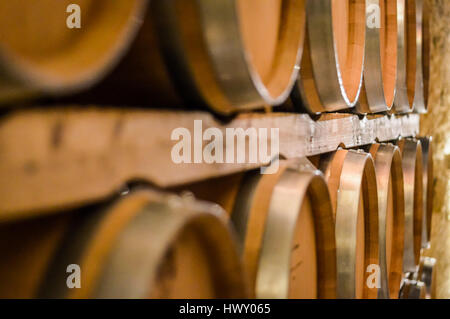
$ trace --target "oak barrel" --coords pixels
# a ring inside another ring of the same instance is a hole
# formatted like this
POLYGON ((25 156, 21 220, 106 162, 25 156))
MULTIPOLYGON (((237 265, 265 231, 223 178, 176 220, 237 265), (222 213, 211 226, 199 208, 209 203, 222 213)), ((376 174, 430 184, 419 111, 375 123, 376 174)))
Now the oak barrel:
POLYGON ((81 0, 76 3, 80 7, 81 28, 69 28, 66 21, 70 16, 72 0, 41 0, 37 1, 17 0, 15 1, 1 1, 0 9, 0 104, 9 103, 18 100, 38 97, 42 95, 59 95, 76 92, 86 88, 99 81, 113 68, 129 46, 140 23, 147 0, 81 0))
POLYGON ((375 113, 387 111, 391 109, 394 101, 397 72, 397 2, 388 0, 369 0, 365 2, 367 7, 364 69, 363 84, 359 101, 357 105, 357 111, 360 113, 375 113))
POLYGON ((223 211, 214 205, 172 195, 166 195, 145 190, 137 190, 116 201, 105 208, 76 215, 49 267, 40 287, 39 297, 66 298, 245 298, 247 293, 240 261, 229 229, 223 221, 223 211), (81 289, 69 289, 66 283, 66 267, 70 264, 79 265, 81 272, 81 289))
POLYGON ((397 8, 397 74, 395 88, 396 89, 393 106, 390 113, 406 113, 411 112, 412 108, 410 104, 408 93, 408 85, 407 87, 408 77, 412 75, 407 71, 408 53, 407 55, 408 47, 407 34, 408 30, 407 9, 406 5, 408 0, 396 0, 397 8))
POLYGON ((429 0, 423 0, 423 10, 422 33, 422 56, 423 78, 423 84, 424 98, 425 110, 429 111, 430 72, 431 62, 431 27, 430 23, 431 15, 431 8, 429 0))
POLYGON ((96 102, 145 106, 210 109, 221 115, 283 103, 289 95, 298 73, 305 30, 305 0, 174 0, 172 1, 151 1, 145 19, 131 50, 120 65, 106 81, 78 98, 83 102, 96 102))
POLYGON ((336 257, 333 219, 330 200, 325 182, 320 174, 305 158, 293 161, 281 162, 278 173, 261 175, 259 171, 251 172, 244 177, 231 215, 231 219, 236 228, 242 251, 243 258, 251 285, 254 289, 256 298, 292 298, 297 299, 336 298, 336 257))
POLYGON ((338 298, 377 298, 378 291, 377 286, 378 276, 374 276, 375 282, 369 278, 371 274, 370 269, 379 264, 378 249, 378 208, 377 185, 373 160, 370 154, 359 151, 338 150, 334 153, 324 155, 321 159, 320 168, 323 172, 327 181, 333 205, 335 217, 336 248, 337 254, 337 290, 338 298))
POLYGON ((402 139, 397 142, 402 154, 403 179, 404 183, 405 209, 405 235, 403 272, 415 272, 419 263, 421 247, 422 247, 423 195, 422 148, 420 141, 409 139, 402 139))
POLYGON ((305 109, 311 113, 318 113, 328 111, 334 111, 354 107, 358 100, 362 84, 365 44, 366 14, 366 1, 362 0, 316 0, 307 2, 306 8, 307 16, 307 32, 305 48, 302 59, 300 76, 291 95, 294 107, 298 109, 305 109))
POLYGON ((426 107, 424 97, 423 68, 423 31, 422 27, 423 23, 423 0, 407 1, 406 3, 407 23, 407 83, 409 103, 411 109, 422 114, 426 112, 426 107))
POLYGON ((378 294, 379 298, 388 298, 397 299, 403 274, 404 225, 404 200, 402 160, 399 148, 391 144, 373 144, 370 148, 370 153, 374 159, 377 182, 379 230, 379 257, 381 272, 381 287, 378 294))

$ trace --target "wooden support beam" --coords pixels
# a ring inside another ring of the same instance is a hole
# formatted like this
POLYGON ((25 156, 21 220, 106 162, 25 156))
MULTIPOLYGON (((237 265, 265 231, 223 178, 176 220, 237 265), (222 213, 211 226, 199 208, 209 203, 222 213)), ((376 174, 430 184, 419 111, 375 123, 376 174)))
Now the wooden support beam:
MULTIPOLYGON (((183 127, 194 133, 194 120, 202 120, 202 131, 214 126, 223 132, 228 128, 268 128, 279 128, 280 154, 286 158, 309 156, 332 151, 340 146, 352 147, 396 139, 401 136, 415 136, 419 130, 419 116, 414 114, 402 116, 373 116, 361 118, 350 114, 326 114, 314 122, 307 114, 278 113, 259 114, 241 114, 227 124, 220 123, 207 113, 124 109, 115 109, 71 107, 11 112, 0 120, 0 221, 26 217, 76 207, 104 199, 119 191, 129 181, 143 181, 161 188, 172 187, 259 167, 265 163, 239 164, 200 163, 196 164, 175 164, 171 158, 171 150, 178 141, 171 140, 172 130, 183 127)), ((229 150, 230 146, 224 145, 224 154, 229 150)))

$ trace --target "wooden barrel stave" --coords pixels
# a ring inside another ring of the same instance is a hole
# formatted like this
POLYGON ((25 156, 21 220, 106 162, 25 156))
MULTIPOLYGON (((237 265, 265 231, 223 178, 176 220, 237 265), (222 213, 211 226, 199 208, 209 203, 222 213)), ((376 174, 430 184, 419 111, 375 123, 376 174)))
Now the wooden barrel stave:
POLYGON ((369 154, 362 152, 340 150, 334 153, 325 155, 321 158, 320 168, 324 173, 334 206, 336 239, 338 281, 337 279, 338 298, 377 298, 378 289, 367 286, 366 271, 370 265, 378 265, 378 207, 375 170, 372 158, 369 154))

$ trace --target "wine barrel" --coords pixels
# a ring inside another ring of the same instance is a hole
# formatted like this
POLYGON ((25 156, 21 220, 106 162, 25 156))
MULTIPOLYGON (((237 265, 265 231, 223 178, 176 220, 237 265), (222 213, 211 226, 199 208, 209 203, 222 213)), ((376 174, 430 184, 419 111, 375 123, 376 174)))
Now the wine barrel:
POLYGON ((291 95, 294 107, 298 109, 305 109, 311 113, 318 113, 328 111, 334 111, 354 107, 358 100, 361 90, 364 61, 366 17, 366 0, 345 0, 341 1, 327 0, 307 1, 306 9, 307 15, 307 32, 305 48, 300 69, 300 76, 291 95))
POLYGON ((364 72, 363 84, 359 101, 357 105, 357 111, 360 113, 375 113, 389 111, 392 107, 395 94, 395 87, 397 72, 397 2, 388 0, 366 0, 367 13, 365 49, 364 72))
POLYGON ((326 185, 321 174, 305 158, 292 162, 281 162, 277 173, 261 175, 259 171, 248 172, 242 181, 231 216, 241 243, 243 259, 247 270, 250 284, 254 289, 257 298, 293 298, 308 299, 336 297, 336 256, 333 219, 330 200, 326 185))
POLYGON ((283 103, 289 95, 298 73, 305 28, 305 0, 176 0, 172 1, 151 1, 149 10, 135 42, 130 52, 111 76, 97 87, 81 96, 80 101, 133 105, 144 105, 162 107, 210 108, 217 113, 224 115, 243 110, 261 108, 267 105, 277 105, 283 103))
POLYGON ((175 196, 165 195, 144 190, 133 192, 103 209, 76 215, 49 267, 39 290, 39 297, 68 298, 243 298, 247 296, 241 264, 234 244, 228 228, 222 220, 223 211, 214 205, 175 196), (69 289, 66 283, 67 277, 66 268, 71 264, 79 265, 81 273, 81 289, 69 289))
POLYGON ((431 11, 430 4, 428 0, 423 0, 423 10, 422 33, 422 56, 423 78, 424 104, 427 111, 429 111, 429 92, 430 88, 429 86, 430 78, 431 56, 431 38, 430 19, 431 11))
POLYGON ((425 299, 436 299, 436 284, 437 286, 436 279, 436 262, 437 262, 435 258, 427 257, 422 257, 420 262, 418 274, 418 279, 425 284, 426 295, 425 299))
POLYGON ((379 258, 381 273, 381 286, 378 294, 379 298, 388 298, 397 299, 403 275, 404 224, 404 200, 402 160, 399 148, 390 144, 373 144, 370 148, 370 153, 374 159, 377 182, 379 230, 379 258))
POLYGON ((69 224, 71 215, 69 214, 59 214, 56 215, 30 219, 26 220, 0 224, 0 298, 27 299, 35 297, 43 276, 69 224))
POLYGON ((409 104, 413 110, 420 113, 426 113, 424 96, 423 77, 423 60, 422 35, 423 13, 423 0, 406 1, 407 23, 407 86, 408 90, 409 104))
POLYGON ((433 187, 434 177, 433 158, 432 137, 424 137, 420 139, 422 150, 423 179, 423 219, 422 242, 422 248, 428 248, 430 244, 431 238, 432 217, 433 211, 433 187))
POLYGON ((358 151, 339 150, 334 153, 324 155, 321 159, 320 168, 324 173, 327 181, 334 209, 335 217, 336 248, 337 254, 337 290, 338 298, 377 298, 378 290, 376 286, 369 285, 370 265, 378 265, 378 210, 377 185, 373 161, 370 154, 358 151))
POLYGON ((400 292, 399 298, 402 299, 425 299, 426 295, 426 288, 424 283, 420 281, 408 279, 405 279, 402 285, 400 292))
POLYGON ((112 2, 108 0, 81 0, 77 2, 81 10, 81 29, 71 29, 65 24, 71 12, 65 12, 73 1, 67 0, 42 0, 38 1, 18 0, 16 1, 1 1, 0 9, 0 104, 10 103, 14 101, 48 94, 57 95, 77 91, 90 86, 102 78, 114 67, 129 45, 140 23, 147 0, 118 0, 112 2))
POLYGON ((411 112, 412 109, 410 105, 408 93, 408 87, 407 85, 408 77, 413 75, 407 71, 407 62, 408 58, 407 51, 409 51, 407 37, 408 28, 407 9, 406 5, 408 0, 396 0, 397 8, 397 76, 395 85, 396 89, 393 106, 390 113, 406 113, 411 112))
POLYGON ((404 186, 405 206, 405 235, 403 272, 415 272, 419 263, 421 246, 422 246, 422 229, 423 207, 423 188, 422 165, 422 150, 420 141, 408 139, 403 139, 397 142, 402 154, 402 162, 404 186))

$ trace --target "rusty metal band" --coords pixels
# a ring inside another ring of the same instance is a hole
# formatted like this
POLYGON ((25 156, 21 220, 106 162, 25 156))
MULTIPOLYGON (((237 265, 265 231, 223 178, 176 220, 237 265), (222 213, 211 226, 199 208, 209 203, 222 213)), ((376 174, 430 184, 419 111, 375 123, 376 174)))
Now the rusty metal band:
POLYGON ((406 17, 406 0, 396 0, 397 4, 397 71, 396 90, 393 107, 392 111, 396 113, 406 113, 411 112, 412 108, 410 106, 408 98, 407 81, 407 68, 406 61, 407 57, 406 52, 407 52, 406 33, 407 24, 406 17))
POLYGON ((142 22, 148 4, 148 0, 131 0, 135 3, 124 30, 118 36, 117 42, 108 49, 108 52, 99 52, 104 59, 97 64, 91 71, 80 72, 80 76, 74 80, 61 84, 62 81, 52 76, 43 77, 38 70, 30 69, 31 65, 28 61, 23 61, 4 48, 0 47, 0 105, 26 99, 38 98, 44 95, 60 95, 74 93, 91 86, 103 78, 116 66, 131 44, 142 22))
POLYGON ((417 172, 421 172, 422 160, 422 156, 421 143, 414 140, 408 139, 406 140, 401 140, 397 143, 401 150, 402 154, 402 162, 405 200, 405 232, 403 264, 403 270, 405 273, 412 272, 410 273, 416 272, 419 261, 421 241, 417 242, 416 237, 422 235, 417 233, 416 229, 422 226, 421 218, 422 212, 422 198, 416 198, 415 193, 422 190, 422 178, 418 178, 416 175, 417 172), (418 220, 420 220, 420 225, 418 225, 418 220))
MULTIPOLYGON (((307 1, 306 9, 307 15, 307 35, 309 51, 310 56, 305 58, 310 59, 311 63, 316 92, 325 111, 334 111, 354 107, 358 100, 361 90, 363 74, 363 65, 361 65, 361 71, 357 93, 354 98, 350 98, 347 93, 344 86, 342 72, 340 68, 335 43, 335 37, 333 29, 332 6, 332 0, 315 0, 313 1, 307 1)), ((300 87, 300 92, 303 96, 303 100, 308 108, 308 98, 304 94, 309 94, 308 90, 302 88, 302 77, 300 77, 297 87, 300 87)), ((309 108, 313 112, 317 112, 317 109, 309 108)))
MULTIPOLYGON (((364 209, 365 229, 365 263, 372 264, 378 264, 378 200, 376 186, 375 170, 371 155, 360 151, 341 151, 346 153, 343 162, 341 172, 333 172, 331 167, 333 160, 324 162, 327 180, 330 186, 330 174, 337 174, 341 176, 338 185, 334 185, 334 181, 332 187, 337 187, 335 226, 337 259, 337 290, 338 298, 352 299, 356 297, 356 270, 357 224, 359 212, 359 204, 361 197, 366 201, 364 209)), ((377 289, 371 289, 366 298, 377 297, 377 289)))
POLYGON ((388 144, 376 144, 371 147, 371 152, 374 159, 377 182, 379 230, 379 261, 381 272, 381 287, 378 293, 378 298, 389 299, 391 291, 393 298, 397 297, 402 277, 402 268, 404 237, 404 207, 403 178, 401 166, 401 155, 398 147, 388 144), (395 237, 390 266, 390 273, 388 273, 387 256, 387 220, 388 198, 390 180, 393 180, 392 185, 395 199, 394 210, 394 224, 398 224, 393 231, 395 237), (393 264, 392 258, 400 261, 393 264))
MULTIPOLYGON (((388 105, 385 96, 384 73, 381 55, 385 53, 381 51, 381 32, 385 32, 387 35, 388 21, 385 24, 385 28, 381 29, 376 26, 370 26, 368 20, 366 23, 365 54, 364 65, 363 82, 360 99, 356 105, 356 109, 358 113, 376 113, 388 111, 392 108, 392 104, 388 105)), ((366 0, 367 11, 371 8, 374 8, 379 11, 374 13, 366 12, 372 14, 385 15, 385 19, 389 19, 387 12, 388 10, 387 4, 385 4, 385 12, 380 12, 381 10, 380 0, 366 0)))
POLYGON ((422 248, 429 248, 431 239, 432 214, 433 212, 433 181, 434 177, 433 172, 432 137, 424 137, 420 139, 422 148, 423 182, 423 211, 422 248))
MULTIPOLYGON (((425 100, 424 90, 423 57, 423 6, 424 8, 423 1, 425 0, 415 0, 416 26, 416 73, 415 92, 413 106, 413 110, 418 113, 426 113, 427 111, 425 100)), ((412 51, 411 54, 415 54, 412 51)))
POLYGON ((178 234, 186 227, 193 226, 207 245, 214 249, 212 257, 220 267, 216 269, 219 281, 225 285, 220 293, 224 297, 232 296, 238 298, 247 297, 241 266, 234 243, 223 215, 223 211, 214 205, 150 191, 139 191, 126 196, 110 207, 77 217, 49 268, 40 290, 40 298, 139 298, 149 296, 156 278, 157 270, 165 255, 176 239, 178 234), (82 271, 82 284, 80 289, 71 290, 66 285, 66 266, 73 263, 79 264, 82 271), (231 275, 228 279, 219 274, 226 269, 231 275))

